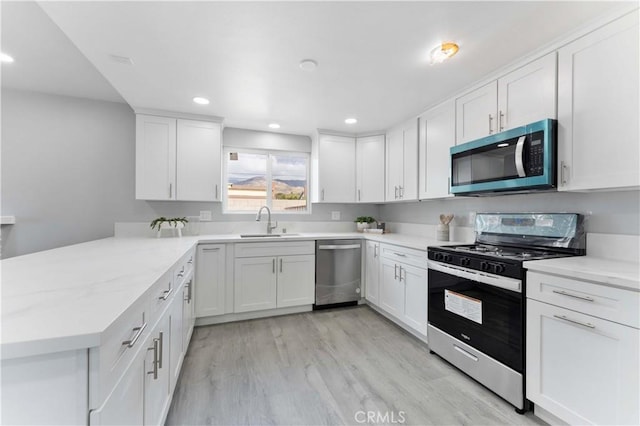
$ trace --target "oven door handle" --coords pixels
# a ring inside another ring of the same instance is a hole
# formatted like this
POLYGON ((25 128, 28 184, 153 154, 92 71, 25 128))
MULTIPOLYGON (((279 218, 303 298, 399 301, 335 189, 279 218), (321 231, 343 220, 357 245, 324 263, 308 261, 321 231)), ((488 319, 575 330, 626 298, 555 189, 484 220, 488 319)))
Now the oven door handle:
POLYGON ((521 136, 516 144, 515 155, 515 164, 517 172, 519 177, 526 177, 526 173, 524 167, 524 154, 523 150, 526 137, 525 136, 521 136))
POLYGON ((522 291, 522 281, 516 279, 487 274, 476 271, 462 269, 432 261, 428 261, 428 267, 433 270, 485 284, 521 293, 522 291))

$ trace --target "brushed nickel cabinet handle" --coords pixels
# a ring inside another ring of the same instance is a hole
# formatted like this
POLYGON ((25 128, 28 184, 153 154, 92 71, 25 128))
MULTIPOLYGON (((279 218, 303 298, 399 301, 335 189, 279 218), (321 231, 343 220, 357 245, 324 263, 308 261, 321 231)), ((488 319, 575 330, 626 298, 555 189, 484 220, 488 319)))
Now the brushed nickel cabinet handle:
POLYGON ((191 256, 187 263, 190 264, 194 263, 193 262, 193 257, 191 256))
POLYGON ((324 201, 325 197, 325 191, 323 188, 321 191, 321 201, 324 201))
POLYGON ((595 325, 588 323, 583 323, 583 322, 572 319, 569 318, 563 315, 552 315, 556 318, 569 322, 586 327, 592 329, 596 329, 595 325))
POLYGON ((397 270, 398 266, 397 264, 394 264, 394 280, 398 278, 397 270))
POLYGON ((217 251, 221 249, 218 247, 215 248, 203 248, 202 250, 206 252, 211 251, 217 251))
POLYGON ((552 290, 553 293, 559 294, 561 295, 570 297, 575 298, 586 301, 593 302, 595 301, 592 297, 582 296, 570 293, 560 290, 552 290))
POLYGON ((358 189, 358 201, 361 201, 361 191, 362 190, 358 189))
POLYGON ((276 270, 275 271, 276 265, 276 259, 274 259, 276 258, 272 259, 272 273, 275 274, 276 270))
POLYGON ((504 114, 500 109, 499 114, 499 118, 498 116, 499 122, 499 131, 503 131, 504 129, 504 123, 503 123, 505 115, 504 114))
POLYGON ((281 257, 279 260, 279 270, 281 274, 283 271, 283 260, 281 257))
POLYGON ((402 257, 406 257, 407 255, 403 253, 394 252, 395 255, 402 257))
POLYGON ((490 113, 488 116, 489 120, 489 135, 493 134, 493 130, 492 125, 493 117, 490 113))
POLYGON ((172 198, 172 183, 170 183, 169 186, 169 198, 172 198))
POLYGON ((123 347, 125 344, 128 348, 132 348, 136 343, 140 337, 147 326, 147 323, 144 323, 142 326, 133 328, 132 331, 136 331, 136 333, 132 339, 130 340, 123 341, 122 343, 123 347))
POLYGON ((566 175, 565 174, 567 170, 568 166, 567 165, 564 161, 561 161, 560 171, 561 177, 560 176, 561 183, 562 185, 566 185, 567 183, 566 175))
POLYGON ((158 357, 159 339, 154 337, 153 342, 153 347, 147 349, 149 350, 153 350, 154 352, 153 360, 152 365, 153 363, 153 367, 152 371, 148 371, 147 374, 153 375, 153 379, 156 380, 158 379, 158 357))
POLYGON ((169 289, 164 291, 162 296, 159 297, 160 300, 164 300, 166 301, 169 297, 172 292, 173 292, 173 288, 171 288, 169 289))
POLYGON ((398 186, 394 186, 395 192, 395 199, 398 199, 398 186))
POLYGON ((163 348, 164 332, 159 332, 159 348, 158 353, 159 351, 158 360, 158 368, 163 368, 163 348))
POLYGON ((219 199, 218 192, 218 186, 216 183, 215 188, 215 200, 218 200, 219 199))

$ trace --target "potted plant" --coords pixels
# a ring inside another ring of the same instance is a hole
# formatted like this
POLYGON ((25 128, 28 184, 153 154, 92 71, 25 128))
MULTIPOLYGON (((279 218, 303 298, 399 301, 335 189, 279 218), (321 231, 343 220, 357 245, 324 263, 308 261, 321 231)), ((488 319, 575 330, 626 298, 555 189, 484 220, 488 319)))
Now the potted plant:
POLYGON ((157 229, 157 237, 160 237, 161 231, 164 229, 172 229, 177 232, 179 236, 182 236, 181 230, 183 229, 188 220, 186 217, 178 218, 179 217, 173 218, 160 217, 153 220, 150 224, 151 229, 157 229))
POLYGON ((355 223, 356 221, 357 231, 360 232, 364 232, 365 229, 369 229, 371 226, 370 224, 376 222, 374 217, 368 216, 361 216, 356 218, 355 223))

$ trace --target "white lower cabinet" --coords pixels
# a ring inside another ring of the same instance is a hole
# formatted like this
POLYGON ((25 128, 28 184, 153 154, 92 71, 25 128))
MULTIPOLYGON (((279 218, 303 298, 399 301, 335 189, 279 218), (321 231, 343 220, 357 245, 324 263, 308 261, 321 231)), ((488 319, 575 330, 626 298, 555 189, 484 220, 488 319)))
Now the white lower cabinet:
POLYGON ((365 250, 365 292, 367 301, 376 305, 379 305, 380 280, 380 244, 373 241, 366 241, 365 250))
POLYGON ((168 312, 170 324, 170 332, 169 341, 170 351, 169 358, 170 380, 170 390, 174 389, 178 379, 182 364, 184 355, 183 348, 183 339, 182 335, 184 328, 184 304, 182 298, 182 289, 178 288, 178 294, 174 298, 169 308, 168 312))
POLYGON ((195 280, 195 316, 198 318, 225 314, 225 278, 226 266, 225 244, 204 244, 198 246, 197 253, 197 262, 195 280))
POLYGON ((315 298, 315 241, 298 241, 296 242, 285 242, 251 243, 237 244, 235 248, 234 275, 234 312, 238 313, 314 304, 315 298))
POLYGON ((170 384, 169 345, 169 318, 166 314, 158 323, 147 339, 142 350, 146 352, 144 360, 144 425, 157 425, 164 424, 164 418, 168 412, 170 401, 170 384))
MULTIPOLYGON (((182 334, 182 347, 183 353, 186 353, 193 331, 195 323, 195 304, 193 299, 194 283, 194 278, 192 273, 185 281, 182 293, 183 309, 182 334)), ((175 296, 179 297, 180 295, 175 296)))
POLYGON ((383 244, 379 245, 383 254, 380 260, 380 280, 379 303, 377 304, 380 308, 416 331, 426 337, 427 331, 427 299, 428 295, 426 263, 424 259, 427 255, 421 251, 383 244))
MULTIPOLYGON (((617 298, 615 291, 625 291, 608 287, 615 293, 613 298, 599 298, 592 289, 596 285, 550 275, 534 274, 531 281, 538 290, 527 293, 526 374, 526 392, 527 398, 552 415, 569 424, 640 424, 640 353, 639 348, 640 330, 627 324, 611 321, 608 315, 600 315, 607 311, 621 320, 615 309, 609 309, 617 298), (559 305, 561 297, 566 299, 572 310, 559 305), (572 286, 570 281, 583 285, 572 286)), ((637 297, 637 292, 627 291, 629 298, 637 297)), ((606 293, 607 287, 601 285, 602 293, 606 293)))

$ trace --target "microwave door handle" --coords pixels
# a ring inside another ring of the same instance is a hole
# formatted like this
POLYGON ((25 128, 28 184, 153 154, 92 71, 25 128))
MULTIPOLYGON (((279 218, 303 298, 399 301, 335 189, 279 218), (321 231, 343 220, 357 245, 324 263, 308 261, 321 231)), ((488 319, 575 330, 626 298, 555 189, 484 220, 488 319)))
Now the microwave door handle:
POLYGON ((516 144, 515 155, 515 163, 517 172, 519 177, 526 177, 526 173, 524 169, 524 149, 523 151, 526 136, 520 136, 516 144))

